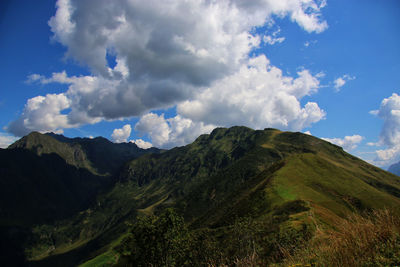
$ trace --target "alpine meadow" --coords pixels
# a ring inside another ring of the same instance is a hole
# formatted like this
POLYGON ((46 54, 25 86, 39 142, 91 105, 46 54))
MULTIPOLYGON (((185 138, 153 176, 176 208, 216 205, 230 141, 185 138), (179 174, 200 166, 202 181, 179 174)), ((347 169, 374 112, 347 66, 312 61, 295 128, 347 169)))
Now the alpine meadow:
POLYGON ((7 0, 0 3, 0 57, 2 61, 0 87, 0 266, 196 266, 219 267, 269 266, 274 267, 315 266, 400 266, 400 34, 400 2, 396 0, 377 1, 311 0, 146 0, 45 0, 41 1, 7 0))

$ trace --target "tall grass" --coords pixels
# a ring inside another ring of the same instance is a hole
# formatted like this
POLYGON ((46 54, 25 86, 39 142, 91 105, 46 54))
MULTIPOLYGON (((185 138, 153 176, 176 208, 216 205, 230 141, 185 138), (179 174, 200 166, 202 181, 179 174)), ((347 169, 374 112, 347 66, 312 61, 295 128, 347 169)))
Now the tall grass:
POLYGON ((337 225, 334 230, 323 230, 318 227, 312 240, 304 244, 293 253, 288 253, 286 249, 282 247, 282 252, 286 255, 282 266, 352 266, 396 266, 400 265, 400 217, 385 208, 384 210, 377 210, 363 214, 352 214, 348 218, 337 225))
POLYGON ((234 266, 238 267, 247 266, 283 266, 287 267, 316 266, 338 267, 379 266, 400 266, 400 217, 386 208, 382 210, 375 210, 368 213, 358 214, 354 213, 337 223, 333 229, 323 229, 320 225, 316 225, 316 229, 312 238, 299 243, 293 240, 293 245, 295 242, 298 247, 294 250, 292 244, 288 243, 280 247, 280 253, 282 257, 275 264, 271 264, 271 259, 266 259, 262 258, 254 252, 246 257, 229 261, 227 259, 228 264, 209 262, 208 267, 234 266))

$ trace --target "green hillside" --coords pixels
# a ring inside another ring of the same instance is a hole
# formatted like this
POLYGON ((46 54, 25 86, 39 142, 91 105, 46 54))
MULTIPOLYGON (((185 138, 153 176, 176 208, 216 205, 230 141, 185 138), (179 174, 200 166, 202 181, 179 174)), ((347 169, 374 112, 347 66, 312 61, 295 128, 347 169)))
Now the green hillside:
POLYGON ((328 210, 331 215, 343 216, 346 212, 377 208, 399 206, 400 186, 400 178, 373 166, 347 153, 341 148, 314 137, 300 133, 282 132, 272 129, 257 131, 242 127, 235 127, 228 129, 216 129, 209 135, 200 136, 195 142, 187 146, 173 149, 160 155, 147 155, 130 162, 121 173, 121 179, 133 181, 140 188, 147 188, 160 196, 152 202, 159 203, 151 208, 176 205, 185 207, 184 214, 194 224, 203 225, 224 224, 234 216, 244 216, 248 214, 262 215, 287 202, 301 200, 306 202, 318 212, 328 210))
MULTIPOLYGON (((235 260, 257 255, 264 265, 283 261, 282 248, 293 247, 313 237, 316 227, 333 228, 350 213, 361 214, 386 207, 398 215, 400 204, 400 177, 375 167, 345 152, 342 148, 306 134, 280 131, 275 129, 255 130, 244 127, 216 128, 211 134, 200 136, 191 144, 159 153, 146 154, 127 162, 114 176, 115 185, 108 191, 97 195, 95 204, 83 211, 55 223, 40 224, 33 227, 29 242, 24 243, 24 252, 31 265, 46 266, 71 266, 85 263, 86 267, 102 263, 115 264, 148 264, 178 266, 183 265, 232 264, 235 260)), ((84 144, 70 140, 60 140, 71 148, 71 144, 79 144, 91 164, 97 162, 84 144)))

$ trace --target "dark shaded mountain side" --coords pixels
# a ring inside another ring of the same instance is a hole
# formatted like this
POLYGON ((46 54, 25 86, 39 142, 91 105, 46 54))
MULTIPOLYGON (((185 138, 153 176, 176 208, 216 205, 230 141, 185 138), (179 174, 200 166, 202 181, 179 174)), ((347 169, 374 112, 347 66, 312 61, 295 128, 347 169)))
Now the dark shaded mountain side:
POLYGON ((58 220, 68 218, 79 211, 84 210, 95 203, 96 196, 111 186, 112 182, 108 177, 95 175, 87 170, 70 165, 62 158, 55 154, 43 154, 39 156, 29 150, 19 149, 0 149, 0 232, 1 262, 6 263, 10 262, 14 264, 23 262, 24 248, 31 235, 31 227, 37 224, 52 223, 58 220))
POLYGON ((29 225, 47 222, 68 217, 76 212, 86 208, 92 204, 96 196, 111 185, 111 181, 108 177, 95 175, 87 170, 67 164, 65 160, 56 154, 43 154, 39 156, 29 150, 19 149, 0 149, 0 200, 1 204, 0 215, 1 225, 29 225))

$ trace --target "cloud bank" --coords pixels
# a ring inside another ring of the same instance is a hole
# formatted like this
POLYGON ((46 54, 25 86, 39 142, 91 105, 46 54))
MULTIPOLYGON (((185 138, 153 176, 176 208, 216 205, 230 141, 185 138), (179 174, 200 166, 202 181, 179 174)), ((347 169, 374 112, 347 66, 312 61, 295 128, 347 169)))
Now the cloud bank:
POLYGON ((33 97, 28 100, 20 117, 8 125, 8 131, 20 137, 33 130, 61 132, 65 129, 106 120, 141 117, 134 130, 150 136, 154 145, 167 146, 183 144, 198 134, 208 131, 211 127, 241 124, 253 127, 277 127, 294 130, 299 130, 324 118, 325 114, 315 102, 309 102, 302 106, 299 101, 305 96, 316 92, 319 86, 319 80, 307 70, 298 71, 297 77, 284 76, 279 68, 273 67, 265 56, 250 57, 250 52, 265 42, 280 42, 277 31, 270 33, 271 39, 258 35, 254 29, 273 22, 273 17, 287 17, 308 32, 320 33, 329 26, 321 17, 321 9, 326 5, 326 1, 300 0, 271 0, 249 1, 238 0, 204 1, 172 1, 99 0, 95 2, 87 0, 58 0, 56 14, 48 21, 55 40, 66 47, 66 57, 74 59, 89 68, 91 75, 83 76, 68 76, 66 72, 53 73, 50 78, 36 73, 28 77, 28 82, 45 84, 60 83, 69 85, 65 93, 33 97), (151 111, 177 107, 177 117, 165 118, 151 111), (109 62, 108 58, 115 58, 115 64, 109 62), (150 125, 156 125, 158 129, 150 129, 150 125))
POLYGON ((374 161, 377 165, 382 166, 386 166, 394 163, 400 161, 400 96, 394 92, 391 96, 382 100, 379 110, 374 110, 369 113, 377 116, 383 120, 383 124, 378 143, 376 145, 380 146, 384 146, 387 148, 376 151, 377 156, 374 161))

